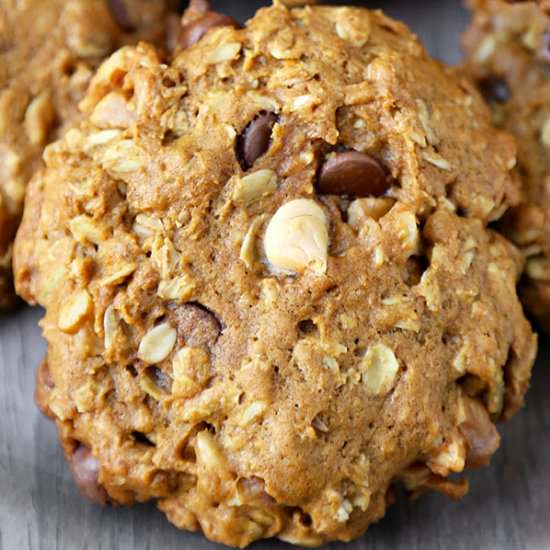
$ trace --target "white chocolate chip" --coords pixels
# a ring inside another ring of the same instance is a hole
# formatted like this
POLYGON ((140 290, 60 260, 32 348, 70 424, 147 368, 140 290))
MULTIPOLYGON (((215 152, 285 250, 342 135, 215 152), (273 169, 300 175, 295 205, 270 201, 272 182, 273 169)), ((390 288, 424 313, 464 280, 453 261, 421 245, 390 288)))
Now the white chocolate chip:
POLYGON ((150 330, 143 338, 140 343, 138 351, 138 358, 149 364, 156 364, 166 359, 173 349, 177 338, 177 331, 168 323, 163 323, 150 330))
POLYGON ((296 199, 281 206, 269 222, 264 239, 264 246, 267 259, 273 267, 286 271, 302 273, 308 268, 319 274, 326 274, 329 241, 328 230, 328 221, 323 209, 312 199, 296 199))

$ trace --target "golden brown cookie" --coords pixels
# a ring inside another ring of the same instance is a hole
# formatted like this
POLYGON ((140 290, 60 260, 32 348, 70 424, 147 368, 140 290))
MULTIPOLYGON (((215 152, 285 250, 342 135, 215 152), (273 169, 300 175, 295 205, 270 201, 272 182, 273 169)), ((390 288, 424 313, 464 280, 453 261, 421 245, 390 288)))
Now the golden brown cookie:
POLYGON ((533 1, 514 5, 494 0, 485 2, 483 8, 474 12, 471 24, 465 36, 465 43, 469 57, 467 69, 476 81, 492 108, 494 121, 498 126, 509 129, 517 138, 519 150, 518 157, 518 169, 524 183, 525 201, 518 207, 513 209, 505 218, 504 230, 521 249, 527 258, 526 270, 522 290, 522 297, 527 307, 538 319, 546 330, 550 330, 550 38, 550 20, 533 1))
POLYGON ((386 511, 393 483, 402 482, 414 494, 433 489, 460 498, 468 483, 448 476, 487 463, 500 442, 494 422, 511 416, 523 403, 537 342, 524 316, 515 291, 522 258, 511 244, 487 227, 518 200, 513 139, 490 125, 489 112, 472 85, 430 58, 407 28, 377 12, 348 8, 287 9, 280 4, 260 11, 243 29, 215 26, 166 66, 151 47, 125 48, 114 54, 99 70, 83 103, 85 121, 46 151, 46 170, 31 182, 15 253, 17 290, 27 301, 45 306, 44 333, 49 343, 47 362, 41 366, 37 394, 42 409, 55 420, 78 485, 92 499, 125 504, 153 499, 177 527, 202 531, 212 540, 239 547, 268 536, 307 546, 357 537, 386 511))
POLYGON ((44 146, 61 135, 63 130, 77 119, 77 103, 83 96, 94 68, 117 48, 126 43, 135 43, 138 39, 150 40, 161 46, 165 32, 165 18, 174 0, 151 1, 147 0, 0 0, 0 308, 12 305, 14 297, 11 281, 11 246, 22 212, 25 189, 28 181, 40 164, 44 146))

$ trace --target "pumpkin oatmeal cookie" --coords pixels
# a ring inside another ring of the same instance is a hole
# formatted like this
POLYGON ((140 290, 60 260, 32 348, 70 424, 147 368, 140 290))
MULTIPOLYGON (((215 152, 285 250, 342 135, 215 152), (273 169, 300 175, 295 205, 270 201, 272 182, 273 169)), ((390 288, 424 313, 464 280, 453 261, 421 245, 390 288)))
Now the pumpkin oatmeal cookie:
POLYGON ((550 19, 533 1, 512 5, 495 0, 485 2, 474 11, 471 24, 465 36, 465 43, 468 54, 467 70, 477 83, 490 105, 495 124, 511 131, 518 140, 518 169, 524 183, 525 200, 505 217, 503 230, 519 246, 526 257, 526 268, 521 294, 525 304, 546 331, 550 330, 550 42, 550 19))
MULTIPOLYGON (((522 405, 537 344, 515 293, 522 259, 511 243, 487 227, 520 198, 512 172, 516 151, 512 137, 490 126, 489 111, 473 86, 430 58, 407 28, 378 12, 349 8, 308 7, 291 10, 278 3, 260 11, 242 30, 229 22, 200 33, 184 26, 186 37, 171 64, 163 64, 153 47, 122 48, 100 67, 83 102, 84 121, 45 151, 46 168, 30 184, 25 215, 15 247, 16 285, 22 297, 47 309, 42 326, 50 348, 38 376, 37 399, 44 412, 54 419, 77 484, 94 501, 125 504, 151 500, 181 529, 202 530, 211 540, 240 547, 271 536, 307 547, 357 537, 382 516, 392 499, 392 483, 402 483, 413 495, 434 489, 459 499, 467 490, 467 481, 450 475, 487 464, 500 443, 495 421, 509 418, 522 405)), ((186 25, 201 20, 188 12, 186 25)))
POLYGON ((135 42, 140 39, 149 40, 161 45, 166 30, 165 19, 174 0, 153 1, 145 0, 0 0, 0 307, 9 307, 14 301, 11 277, 11 247, 22 212, 26 185, 40 163, 44 145, 60 136, 63 130, 77 120, 77 103, 83 96, 93 71, 109 54, 122 45, 135 42))

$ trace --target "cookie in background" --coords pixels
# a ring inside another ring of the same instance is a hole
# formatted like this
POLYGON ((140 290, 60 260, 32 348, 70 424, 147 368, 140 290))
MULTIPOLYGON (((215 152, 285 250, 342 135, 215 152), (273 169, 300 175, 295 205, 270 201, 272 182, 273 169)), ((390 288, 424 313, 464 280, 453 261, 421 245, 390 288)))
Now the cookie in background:
POLYGON ((125 44, 146 40, 162 46, 167 27, 166 17, 177 2, 170 0, 153 2, 145 0, 33 0, 22 2, 14 0, 0 0, 0 308, 11 307, 15 301, 11 278, 11 256, 12 244, 22 213, 26 187, 29 180, 42 163, 41 158, 45 146, 62 135, 63 131, 78 120, 78 103, 85 93, 94 69, 114 50, 125 44))
POLYGON ((524 201, 506 215, 501 225, 504 231, 521 249, 526 258, 526 267, 521 290, 521 296, 527 308, 538 320, 546 331, 550 330, 550 37, 550 19, 534 1, 511 4, 498 0, 471 3, 476 9, 464 38, 467 55, 467 70, 477 83, 481 92, 491 107, 493 120, 497 126, 510 130, 518 140, 518 170, 524 186, 524 201))

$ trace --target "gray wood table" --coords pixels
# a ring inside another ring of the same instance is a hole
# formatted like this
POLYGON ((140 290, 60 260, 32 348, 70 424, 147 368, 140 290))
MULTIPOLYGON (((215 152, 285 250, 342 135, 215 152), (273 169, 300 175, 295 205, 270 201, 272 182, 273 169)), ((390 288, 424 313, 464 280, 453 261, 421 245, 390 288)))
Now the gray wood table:
MULTIPOLYGON (((33 402, 34 377, 35 369, 46 349, 37 324, 42 311, 23 308, 14 314, 0 316, 0 550, 94 550, 98 549, 213 550, 220 547, 206 541, 201 536, 178 531, 151 505, 122 508, 99 509, 88 503, 76 491, 57 443, 54 427, 39 414, 33 402)), ((360 540, 348 545, 333 544, 329 548, 340 549, 475 550, 550 549, 550 373, 550 346, 543 343, 527 407, 510 424, 500 427, 504 442, 491 467, 471 475, 472 491, 463 502, 452 502, 432 494, 412 504, 401 496, 386 518, 360 540)), ((459 36, 468 18, 457 0, 378 0, 370 3, 375 7, 385 6, 388 12, 407 21, 421 37, 435 56, 454 63, 460 58, 459 36)), ((218 8, 244 19, 263 2, 228 0, 214 3, 218 8)), ((288 546, 275 542, 258 543, 254 548, 276 550, 288 546)))

